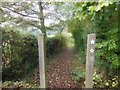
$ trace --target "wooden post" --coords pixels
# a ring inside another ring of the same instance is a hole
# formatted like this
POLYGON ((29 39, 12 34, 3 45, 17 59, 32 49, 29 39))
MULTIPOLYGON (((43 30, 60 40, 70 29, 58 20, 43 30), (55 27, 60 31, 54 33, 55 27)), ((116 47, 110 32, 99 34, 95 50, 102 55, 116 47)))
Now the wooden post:
POLYGON ((38 40, 39 54, 39 66, 40 80, 40 88, 45 88, 46 84, 45 79, 45 63, 44 50, 44 35, 43 34, 39 34, 38 36, 38 40))
POLYGON ((2 89, 2 29, 0 27, 0 89, 2 89))
POLYGON ((93 83, 93 72, 94 62, 94 58, 95 54, 94 56, 95 46, 96 34, 90 34, 88 35, 87 46, 87 50, 86 63, 86 71, 85 84, 85 88, 94 88, 92 87, 93 83))
MULTIPOLYGON (((0 90, 2 90, 2 28, 0 26, 0 90)), ((1 10, 0 8, 0 19, 1 20, 2 20, 3 14, 1 10)), ((2 5, 2 1, 0 1, 0 7, 1 9, 2 5)), ((0 24, 1 24, 1 23, 0 22, 0 24)))

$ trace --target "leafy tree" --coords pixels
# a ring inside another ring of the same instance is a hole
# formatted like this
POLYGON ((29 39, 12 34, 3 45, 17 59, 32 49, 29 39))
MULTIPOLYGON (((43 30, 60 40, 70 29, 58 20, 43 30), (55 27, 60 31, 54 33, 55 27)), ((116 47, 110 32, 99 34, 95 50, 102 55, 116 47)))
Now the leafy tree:
POLYGON ((118 63, 119 53, 120 53, 118 49, 118 45, 117 44, 119 40, 118 35, 118 11, 116 10, 117 6, 116 8, 116 3, 115 3, 111 5, 107 7, 106 7, 103 9, 103 13, 98 14, 97 13, 95 17, 96 21, 96 25, 99 26, 99 30, 96 31, 97 35, 97 41, 98 43, 96 47, 98 48, 97 52, 96 54, 98 58, 99 56, 99 59, 97 59, 101 62, 97 62, 100 64, 97 64, 101 67, 103 66, 104 69, 106 69, 106 74, 105 76, 107 77, 111 75, 117 75, 118 69, 119 68, 118 63), (102 16, 99 16, 100 15, 102 16), (101 18, 98 18, 99 17, 101 18))
MULTIPOLYGON (((75 3, 75 6, 73 10, 74 18, 76 19, 77 17, 80 21, 75 20, 74 22, 78 22, 76 26, 72 28, 70 28, 68 28, 72 30, 73 28, 73 32, 74 32, 76 32, 76 34, 73 33, 75 41, 80 40, 80 38, 83 39, 83 41, 86 41, 86 39, 82 37, 84 36, 87 37, 87 35, 79 36, 80 33, 84 34, 84 32, 89 32, 87 33, 95 32, 97 36, 96 54, 96 63, 99 68, 103 68, 103 72, 104 72, 106 77, 110 77, 118 74, 118 70, 120 67, 118 65, 118 60, 120 52, 119 51, 118 47, 118 43, 120 40, 118 37, 118 7, 116 7, 120 4, 111 2, 103 1, 100 0, 99 2, 93 2, 79 3, 75 3), (86 25, 85 27, 87 27, 87 25, 89 23, 89 28, 87 29, 86 29, 82 26, 86 23, 86 25), (76 39, 75 37, 80 37, 76 39), (76 28, 80 27, 79 28, 79 29, 76 28), (80 23, 82 24, 79 24, 80 23), (92 31, 89 31, 90 30, 92 31)), ((80 43, 80 41, 75 44, 77 45, 81 44, 80 43)))
POLYGON ((7 20, 11 23, 16 24, 20 26, 25 28, 26 27, 31 26, 36 28, 40 30, 41 30, 41 32, 45 34, 46 37, 46 32, 49 30, 54 30, 54 28, 59 27, 61 26, 59 23, 63 23, 62 24, 63 27, 64 25, 64 18, 65 18, 67 17, 63 17, 64 12, 60 12, 60 6, 63 6, 63 3, 56 3, 52 4, 47 2, 21 2, 13 3, 15 2, 10 3, 9 1, 9 3, 5 2, 6 3, 3 3, 2 9, 5 13, 4 17, 8 18, 6 20, 7 22, 7 20), (50 26, 49 26, 46 24, 48 20, 52 21, 50 22, 50 26))

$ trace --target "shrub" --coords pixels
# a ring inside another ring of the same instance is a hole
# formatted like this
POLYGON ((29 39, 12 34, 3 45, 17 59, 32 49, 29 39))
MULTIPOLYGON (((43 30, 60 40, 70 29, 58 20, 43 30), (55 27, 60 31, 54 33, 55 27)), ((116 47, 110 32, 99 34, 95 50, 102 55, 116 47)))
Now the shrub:
POLYGON ((55 53, 58 52, 56 53, 60 52, 60 51, 65 49, 66 47, 66 40, 65 36, 64 36, 61 34, 57 34, 56 36, 51 38, 47 38, 46 48, 47 56, 47 57, 51 57, 54 56, 55 53))
MULTIPOLYGON (((2 56, 2 69, 3 81, 8 80, 17 80, 25 75, 33 69, 38 65, 38 45, 37 38, 33 35, 29 33, 24 34, 14 28, 11 28, 5 27, 4 31, 3 29, 2 42, 3 40, 2 47, 3 45, 2 51, 3 49, 2 56)), ((48 38, 47 41, 47 45, 46 49, 47 53, 47 57, 51 57, 52 56, 56 53, 65 48, 66 44, 65 37, 62 35, 56 35, 56 36, 52 38, 48 38)))
POLYGON ((31 67, 31 69, 38 64, 38 55, 37 40, 34 35, 28 34, 24 34, 26 35, 21 34, 18 30, 12 30, 15 28, 5 28, 7 29, 3 30, 2 41, 3 41, 2 46, 3 44, 2 61, 2 70, 3 80, 6 80, 17 79, 24 75, 23 74, 27 73, 30 69, 31 67))
POLYGON ((96 43, 95 62, 95 66, 101 70, 100 73, 104 73, 104 79, 108 80, 113 76, 115 76, 119 74, 118 72, 120 69, 120 64, 119 66, 118 61, 120 57, 120 52, 118 44, 120 41, 120 39, 118 33, 119 33, 118 26, 118 10, 116 10, 117 6, 117 3, 114 3, 106 7, 102 8, 102 10, 98 12, 95 13, 94 20, 89 17, 89 16, 85 18, 86 19, 81 21, 77 19, 72 19, 68 22, 68 26, 69 32, 71 32, 73 36, 75 42, 75 46, 78 51, 82 53, 80 53, 80 58, 82 58, 82 62, 84 59, 86 62, 86 57, 82 57, 86 55, 86 48, 87 42, 86 44, 87 38, 87 34, 92 33, 96 33, 96 43), (105 11, 107 10, 108 12, 105 11))
POLYGON ((81 82, 85 80, 85 70, 83 69, 76 69, 78 70, 74 70, 69 74, 76 75, 72 77, 73 80, 80 81, 81 82))
POLYGON ((93 87, 96 88, 118 88, 118 84, 119 80, 118 81, 118 76, 114 76, 110 78, 112 79, 104 80, 102 75, 95 72, 94 71, 93 78, 93 87))

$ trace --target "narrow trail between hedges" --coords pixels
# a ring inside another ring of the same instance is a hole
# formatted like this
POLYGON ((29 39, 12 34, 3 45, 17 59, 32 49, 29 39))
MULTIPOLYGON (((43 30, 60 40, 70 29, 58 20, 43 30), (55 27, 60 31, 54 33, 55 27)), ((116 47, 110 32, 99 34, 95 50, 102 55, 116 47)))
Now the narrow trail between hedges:
POLYGON ((70 73, 73 69, 74 71, 73 64, 74 57, 73 53, 72 48, 68 48, 64 51, 63 51, 57 59, 56 62, 49 67, 48 66, 47 79, 47 87, 50 88, 80 88, 81 84, 80 86, 80 83, 79 83, 74 80, 72 80, 72 75, 70 75, 70 73))
MULTIPOLYGON (((75 58, 73 53, 72 48, 68 48, 65 50, 56 58, 54 63, 49 65, 47 65, 47 74, 46 72, 47 76, 46 74, 47 78, 46 76, 47 82, 47 88, 81 88, 82 84, 77 82, 76 80, 72 80, 72 76, 74 76, 70 74, 74 69, 73 65, 74 67, 74 62, 73 62, 75 58)), ((33 76, 33 80, 32 83, 38 85, 38 86, 40 85, 39 80, 39 72, 37 73, 33 76)))

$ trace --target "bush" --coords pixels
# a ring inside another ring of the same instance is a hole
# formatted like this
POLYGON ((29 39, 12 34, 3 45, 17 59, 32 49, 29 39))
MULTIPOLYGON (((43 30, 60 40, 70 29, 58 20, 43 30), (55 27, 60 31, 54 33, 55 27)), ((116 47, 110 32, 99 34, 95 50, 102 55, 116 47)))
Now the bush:
POLYGON ((85 79, 85 70, 81 68, 82 69, 73 70, 71 73, 72 75, 76 75, 72 77, 72 79, 77 81, 80 82, 84 81, 85 79))
MULTIPOLYGON (((2 34, 3 43, 2 44, 3 46, 2 51, 3 49, 2 56, 2 69, 3 81, 8 80, 17 80, 25 75, 33 69, 38 65, 38 45, 37 38, 33 35, 29 33, 24 34, 20 32, 14 28, 11 28, 5 27, 2 34)), ((59 34, 52 38, 48 38, 47 41, 47 45, 46 49, 47 53, 47 57, 51 57, 52 56, 56 53, 60 51, 66 47, 66 40, 64 36, 59 34)))
POLYGON ((93 78, 93 87, 96 88, 118 88, 118 84, 119 80, 118 81, 118 76, 114 76, 110 78, 112 79, 105 80, 104 81, 103 76, 95 72, 94 71, 93 78))
POLYGON ((75 46, 76 48, 80 53, 80 57, 81 59, 86 61, 86 57, 82 57, 86 55, 86 50, 87 42, 86 44, 87 39, 87 35, 90 33, 96 33, 96 43, 95 62, 95 66, 101 70, 100 73, 102 73, 104 77, 105 80, 109 79, 113 76, 114 76, 118 75, 118 71, 120 70, 120 64, 119 66, 118 61, 120 57, 119 43, 120 39, 118 33, 119 33, 118 28, 118 10, 116 10, 117 6, 117 3, 114 3, 106 7, 102 8, 102 10, 98 12, 95 13, 94 20, 89 17, 89 16, 85 18, 86 19, 81 21, 77 19, 73 19, 69 20, 68 24, 68 28, 69 32, 71 32, 73 36, 75 42, 75 46), (105 11, 107 10, 108 12, 105 11))
POLYGON ((47 57, 51 57, 55 55, 56 51, 57 53, 65 49, 66 47, 66 40, 65 36, 64 36, 61 34, 57 34, 56 36, 51 38, 47 38, 46 49, 47 55, 46 53, 47 57))
POLYGON ((81 58, 81 63, 84 63, 85 65, 86 60, 86 56, 87 42, 87 35, 94 32, 96 30, 95 26, 93 29, 92 26, 93 28, 93 23, 91 22, 90 21, 88 17, 87 19, 83 21, 79 21, 78 19, 72 19, 68 21, 68 29, 69 31, 72 35, 73 36, 75 49, 79 54, 78 58, 81 58))
POLYGON ((5 30, 3 30, 2 41, 3 41, 2 45, 3 43, 2 62, 2 70, 3 80, 6 80, 17 79, 23 76, 23 74, 27 73, 28 71, 38 64, 38 55, 37 40, 34 35, 28 34, 24 34, 26 35, 21 34, 18 30, 14 30, 14 28, 5 28, 5 30))

